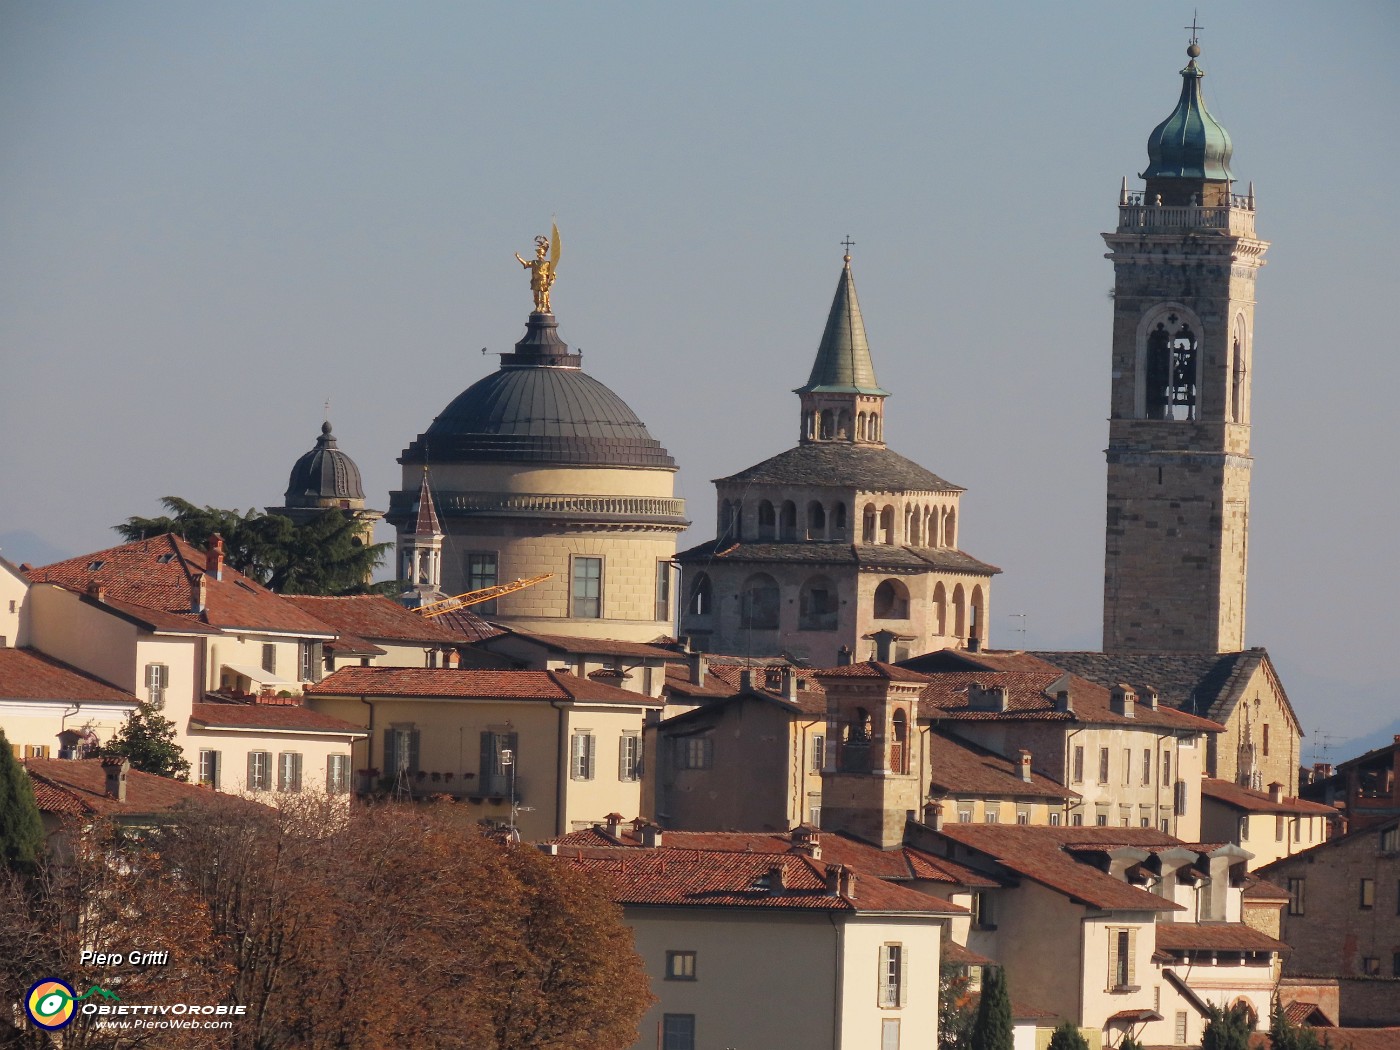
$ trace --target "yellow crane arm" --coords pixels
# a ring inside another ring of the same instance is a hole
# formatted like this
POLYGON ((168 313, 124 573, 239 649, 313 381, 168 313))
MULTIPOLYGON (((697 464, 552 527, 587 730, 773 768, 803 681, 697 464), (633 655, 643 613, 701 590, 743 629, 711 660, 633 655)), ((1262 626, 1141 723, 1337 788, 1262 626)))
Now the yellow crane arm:
POLYGON ((431 603, 416 609, 419 614, 427 618, 443 614, 453 610, 485 602, 535 585, 553 577, 554 573, 546 573, 537 576, 467 592, 431 603))

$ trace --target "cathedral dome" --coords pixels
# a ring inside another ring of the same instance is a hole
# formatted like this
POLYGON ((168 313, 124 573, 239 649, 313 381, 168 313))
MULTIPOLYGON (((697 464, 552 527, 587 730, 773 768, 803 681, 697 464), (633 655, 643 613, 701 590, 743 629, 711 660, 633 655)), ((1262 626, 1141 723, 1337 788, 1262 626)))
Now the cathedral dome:
POLYGON ((676 468, 668 452, 650 434, 641 420, 617 394, 581 370, 581 355, 570 353, 557 334, 557 322, 551 314, 531 313, 525 337, 517 345, 514 353, 502 355, 502 368, 462 391, 403 453, 401 464, 488 461, 523 461, 573 465, 676 468))
POLYGON ((330 421, 322 423, 321 433, 314 448, 299 458, 293 466, 285 496, 286 504, 288 508, 326 506, 329 501, 357 501, 362 505, 365 498, 359 469, 352 459, 338 448, 330 421))
POLYGON ((1207 111, 1201 88, 1204 72, 1194 63, 1201 50, 1194 42, 1188 49, 1189 63, 1181 72, 1183 81, 1181 94, 1175 110, 1151 132, 1148 143, 1149 165, 1140 176, 1147 179, 1178 178, 1228 181, 1234 179, 1229 167, 1233 146, 1228 131, 1207 111))

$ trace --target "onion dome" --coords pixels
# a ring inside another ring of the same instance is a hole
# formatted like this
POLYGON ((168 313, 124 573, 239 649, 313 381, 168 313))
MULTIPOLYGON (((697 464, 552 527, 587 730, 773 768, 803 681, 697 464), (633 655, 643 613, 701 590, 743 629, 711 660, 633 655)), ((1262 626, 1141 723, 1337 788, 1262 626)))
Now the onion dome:
POLYGON ((1188 48, 1189 63, 1181 72, 1183 83, 1179 101, 1171 115, 1153 130, 1148 141, 1149 165, 1140 176, 1145 179, 1182 178, 1187 179, 1229 181, 1234 178, 1229 168, 1232 152, 1230 135, 1207 110, 1201 88, 1204 73, 1194 62, 1201 52, 1199 46, 1193 42, 1188 48))
POLYGON ((581 355, 572 353, 559 337, 554 314, 531 313, 524 338, 516 344, 514 353, 503 354, 500 369, 464 390, 402 454, 400 463, 503 461, 675 469, 674 459, 649 433, 643 423, 619 396, 582 370, 581 355))
POLYGON ((329 501, 359 501, 361 507, 365 498, 359 469, 352 459, 338 448, 330 422, 326 420, 322 425, 315 447, 297 460, 291 472, 285 498, 287 508, 326 506, 329 501))

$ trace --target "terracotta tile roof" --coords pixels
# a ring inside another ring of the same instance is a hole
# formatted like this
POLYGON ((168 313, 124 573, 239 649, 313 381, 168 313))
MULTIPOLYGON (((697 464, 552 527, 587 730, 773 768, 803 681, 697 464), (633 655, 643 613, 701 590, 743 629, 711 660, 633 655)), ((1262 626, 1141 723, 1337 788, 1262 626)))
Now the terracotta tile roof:
POLYGON ((732 853, 663 847, 641 850, 624 847, 559 848, 559 861, 589 869, 609 881, 614 901, 626 906, 653 906, 764 909, 817 912, 947 914, 951 906, 937 898, 874 878, 856 878, 852 893, 837 893, 827 889, 826 862, 795 855, 732 853), (772 889, 770 874, 775 867, 782 871, 782 888, 772 889))
POLYGON ((1336 815, 1336 809, 1323 804, 1287 796, 1278 802, 1273 801, 1268 792, 1256 790, 1215 778, 1203 778, 1201 788, 1203 796, 1244 812, 1267 814, 1289 814, 1332 817, 1336 815))
MULTIPOLYGON (((977 888, 991 888, 1001 885, 996 880, 965 866, 908 846, 885 850, 838 833, 817 832, 816 841, 821 851, 820 862, 842 864, 864 875, 895 881, 916 879, 977 888)), ((797 854, 799 849, 794 845, 792 832, 700 832, 665 830, 663 834, 663 846, 700 851, 738 853, 797 854)), ((625 824, 615 839, 602 828, 595 826, 550 840, 562 846, 619 846, 645 849, 639 834, 625 824)), ((949 905, 954 912, 965 911, 958 905, 949 905)))
POLYGON ((1169 951, 1199 950, 1210 951, 1261 951, 1282 952, 1290 950, 1287 944, 1242 923, 1190 923, 1158 922, 1156 926, 1156 945, 1158 949, 1169 951))
POLYGON ((1342 1047, 1348 1050, 1400 1050, 1400 1027, 1368 1028, 1356 1028, 1336 1027, 1327 1029, 1325 1034, 1328 1044, 1333 1047, 1342 1047))
POLYGON ((983 576, 999 574, 1002 570, 963 551, 950 548, 929 548, 876 544, 853 545, 849 543, 810 541, 736 542, 728 538, 721 540, 710 540, 677 554, 676 560, 682 564, 705 565, 716 561, 749 564, 781 563, 791 565, 853 567, 859 570, 912 570, 916 572, 935 570, 983 576))
POLYGON ((994 960, 981 955, 950 939, 943 942, 940 954, 940 962, 945 965, 961 965, 968 966, 993 964, 994 960))
POLYGON ((921 672, 931 681, 920 697, 920 716, 957 720, 1054 721, 1130 726, 1149 726, 1220 733, 1222 725, 1160 704, 1155 711, 1139 699, 1130 718, 1111 710, 1109 689, 1025 653, 982 651, 974 654, 956 650, 942 650, 901 662, 901 666, 921 672), (970 702, 970 684, 985 690, 1004 687, 1007 694, 1006 711, 992 710, 970 702), (1068 689, 1073 714, 1056 711, 1055 692, 1068 689))
POLYGON ((184 625, 183 630, 200 623, 226 630, 270 631, 328 638, 336 633, 326 624, 226 565, 219 580, 207 570, 206 554, 171 533, 149 539, 136 541, 31 570, 31 581, 57 584, 83 594, 94 586, 103 587, 107 601, 115 610, 166 616, 159 625, 184 625), (192 582, 201 576, 206 584, 206 612, 196 614, 192 609, 192 582))
POLYGON ((615 639, 593 638, 547 634, 527 631, 516 628, 507 628, 501 633, 533 642, 553 651, 575 654, 596 654, 610 656, 621 656, 655 660, 678 661, 684 659, 683 653, 660 643, 644 643, 615 639))
POLYGON ((1032 770, 1030 782, 1022 780, 1018 760, 1009 759, 969 742, 956 740, 934 731, 929 736, 930 793, 936 794, 940 792, 961 797, 969 795, 986 795, 1048 798, 1058 800, 1080 797, 1078 793, 1061 785, 1052 779, 1032 770))
MULTIPOLYGON (((106 795, 106 777, 100 759, 69 760, 55 759, 26 759, 23 764, 35 785, 37 799, 42 785, 43 797, 39 807, 44 811, 58 813, 137 816, 170 812, 182 804, 217 804, 213 800, 229 796, 217 796, 210 789, 132 769, 127 775, 127 797, 124 803, 106 795)), ((243 804, 241 800, 232 799, 232 803, 243 804)))
POLYGON ((317 683, 306 687, 306 694, 311 697, 332 696, 423 697, 453 699, 567 700, 583 702, 661 707, 660 699, 561 672, 551 671, 371 667, 344 667, 317 683))
POLYGON ((136 697, 80 670, 30 648, 0 648, 0 698, 19 700, 54 700, 137 704, 136 697))
POLYGON ((434 622, 469 643, 482 642, 506 633, 503 629, 491 623, 468 607, 463 607, 450 610, 432 617, 434 622))
POLYGON ((863 662, 821 670, 814 672, 819 679, 845 678, 852 677, 872 678, 913 683, 923 683, 929 681, 926 676, 897 665, 871 660, 863 662))
POLYGON ((1246 882, 1242 892, 1244 900, 1271 901, 1287 901, 1291 899, 1287 890, 1253 873, 1248 873, 1246 877, 1246 882))
POLYGON ((204 729, 227 730, 275 730, 344 735, 367 736, 362 726, 299 705, 243 703, 194 703, 189 721, 191 730, 204 729))
POLYGON ((439 625, 436 618, 426 618, 382 595, 368 594, 339 597, 294 595, 283 599, 324 623, 343 636, 352 635, 370 642, 388 641, 393 643, 429 646, 443 646, 461 643, 461 639, 456 633, 439 625))
POLYGON ((1025 825, 944 823, 941 834, 988 857, 1009 870, 1087 904, 1108 910, 1152 911, 1160 912, 1185 910, 1181 906, 1131 885, 1075 858, 1070 848, 1088 845, 1106 849, 1112 843, 1144 848, 1150 845, 1163 849, 1183 843, 1150 829, 1029 826, 1025 825))
POLYGON ((1296 1000, 1284 1006, 1284 1013, 1289 1022, 1295 1025, 1309 1024, 1315 1027, 1332 1027, 1332 1022, 1321 1009, 1319 1004, 1300 1000, 1296 1000))

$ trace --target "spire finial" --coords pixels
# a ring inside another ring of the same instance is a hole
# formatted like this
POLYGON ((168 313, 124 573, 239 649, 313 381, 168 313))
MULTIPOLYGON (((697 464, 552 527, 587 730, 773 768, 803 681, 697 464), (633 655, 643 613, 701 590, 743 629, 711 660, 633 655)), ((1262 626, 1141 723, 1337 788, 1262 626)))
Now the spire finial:
POLYGON ((1187 27, 1182 27, 1191 31, 1191 36, 1187 52, 1188 56, 1192 59, 1198 58, 1201 52, 1198 40, 1198 34, 1201 29, 1206 28, 1197 24, 1197 12, 1193 9, 1193 20, 1191 25, 1187 27))
POLYGON ((845 250, 843 258, 844 263, 848 265, 851 261, 850 250, 856 242, 854 242, 847 233, 846 239, 841 242, 845 250))

